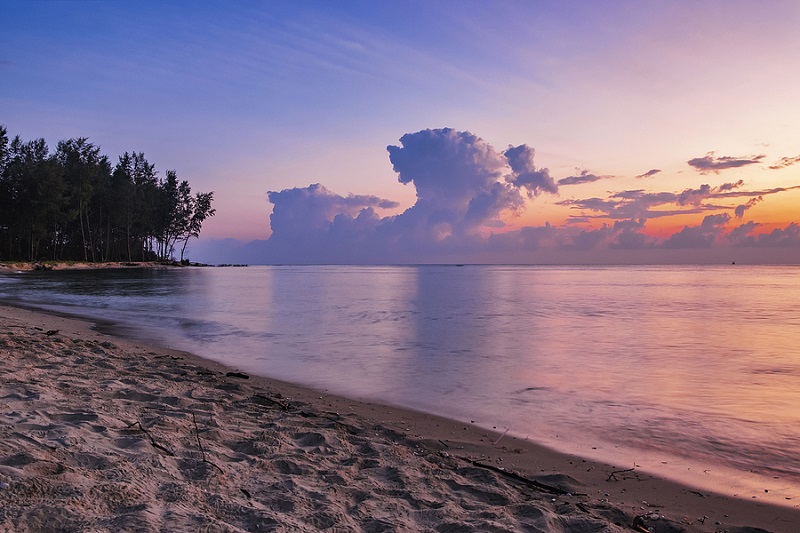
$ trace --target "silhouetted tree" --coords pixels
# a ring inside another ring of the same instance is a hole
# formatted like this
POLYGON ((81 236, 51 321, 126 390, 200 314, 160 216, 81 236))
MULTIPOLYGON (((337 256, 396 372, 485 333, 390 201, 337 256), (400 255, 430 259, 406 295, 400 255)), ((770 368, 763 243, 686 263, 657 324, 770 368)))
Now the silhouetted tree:
POLYGON ((0 125, 0 259, 28 260, 49 259, 75 259, 87 261, 172 259, 177 243, 182 242, 181 257, 183 261, 188 238, 199 236, 203 221, 216 213, 212 207, 213 193, 199 193, 193 196, 188 181, 178 181, 177 173, 171 169, 161 181, 154 168, 140 152, 124 153, 112 170, 108 158, 85 137, 58 142, 56 153, 50 154, 44 139, 25 142, 18 136, 9 141, 6 127, 0 125))
POLYGON ((95 191, 110 175, 110 166, 106 157, 100 155, 99 148, 88 142, 88 138, 78 138, 59 142, 56 156, 62 168, 65 183, 67 188, 70 208, 77 211, 77 217, 79 222, 83 259, 93 261, 97 260, 93 231, 92 219, 90 215, 93 207, 92 202, 95 191))

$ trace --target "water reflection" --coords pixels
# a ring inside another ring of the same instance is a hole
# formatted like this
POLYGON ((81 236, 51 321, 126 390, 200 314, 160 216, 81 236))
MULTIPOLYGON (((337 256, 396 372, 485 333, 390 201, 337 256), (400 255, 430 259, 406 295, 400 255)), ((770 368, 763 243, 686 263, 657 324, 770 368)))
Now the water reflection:
POLYGON ((419 267, 281 267, 33 273, 2 278, 2 294, 29 304, 129 324, 137 333, 239 368, 355 396, 378 399, 514 431, 564 448, 565 440, 581 453, 603 446, 627 450, 639 459, 643 450, 729 464, 743 470, 790 473, 800 485, 800 321, 794 309, 800 295, 797 269, 782 267, 723 268, 657 267, 593 268, 466 267, 425 266, 419 267))

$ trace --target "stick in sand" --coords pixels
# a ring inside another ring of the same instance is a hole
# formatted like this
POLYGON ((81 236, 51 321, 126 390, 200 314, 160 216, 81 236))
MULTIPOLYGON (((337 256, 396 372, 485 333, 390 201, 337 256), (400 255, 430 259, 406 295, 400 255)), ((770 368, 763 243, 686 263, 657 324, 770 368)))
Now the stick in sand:
POLYGON ((493 444, 495 445, 498 444, 501 439, 509 432, 510 428, 506 428, 506 430, 495 440, 493 444))

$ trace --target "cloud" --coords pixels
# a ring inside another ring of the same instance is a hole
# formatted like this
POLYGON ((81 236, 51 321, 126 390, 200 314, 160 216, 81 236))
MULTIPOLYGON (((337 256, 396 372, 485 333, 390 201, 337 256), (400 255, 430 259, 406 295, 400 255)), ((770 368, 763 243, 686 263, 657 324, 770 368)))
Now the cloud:
POLYGON ((548 223, 543 226, 527 226, 512 232, 491 235, 487 240, 487 250, 497 253, 506 253, 510 250, 521 250, 534 251, 539 250, 550 244, 557 234, 557 230, 548 223))
POLYGON ((709 248, 718 239, 724 234, 724 228, 731 218, 727 213, 721 214, 707 215, 699 226, 686 226, 680 231, 674 234, 662 244, 664 248, 709 248))
MULTIPOLYGON (((660 218, 683 214, 696 214, 704 211, 734 209, 730 207, 707 203, 707 201, 742 197, 758 198, 799 188, 800 186, 754 191, 737 190, 744 186, 744 180, 726 183, 713 188, 708 184, 703 184, 696 188, 685 189, 679 193, 665 192, 648 192, 642 189, 627 190, 611 194, 605 199, 595 197, 586 199, 574 199, 558 202, 558 204, 582 210, 589 210, 602 213, 604 218, 618 219, 643 218, 660 218), (653 209, 668 205, 678 205, 680 209, 653 209)), ((756 202, 749 203, 745 210, 756 202)))
POLYGON ((650 247, 653 245, 652 239, 642 232, 645 225, 645 219, 631 219, 629 220, 621 220, 615 222, 613 228, 616 240, 611 243, 611 248, 617 249, 638 250, 650 247))
POLYGON ((744 180, 738 180, 737 182, 729 183, 725 183, 716 188, 717 190, 722 192, 734 190, 740 188, 744 185, 744 180))
POLYGON ((703 174, 710 172, 718 173, 721 170, 732 168, 736 168, 757 163, 766 156, 764 155, 757 155, 746 157, 723 156, 718 158, 714 157, 714 152, 709 152, 705 157, 689 159, 688 164, 703 174))
POLYGON ((267 196, 273 207, 270 222, 272 234, 268 242, 270 253, 281 262, 326 262, 334 260, 342 254, 357 257, 360 252, 359 247, 366 237, 378 230, 381 219, 374 210, 398 207, 398 203, 373 196, 359 195, 341 196, 330 191, 320 184, 312 184, 307 187, 287 189, 278 192, 270 191, 267 196))
POLYGON ((608 176, 598 176, 594 174, 589 173, 588 170, 583 170, 579 175, 571 176, 563 178, 558 180, 557 184, 558 186, 567 185, 573 185, 589 183, 597 181, 605 178, 608 176))
POLYGON ((388 146, 389 157, 400 182, 416 187, 417 203, 397 218, 400 225, 439 224, 446 233, 465 234, 483 225, 497 226, 501 212, 522 209, 524 202, 518 186, 534 192, 548 185, 549 174, 535 171, 533 164, 533 150, 524 145, 510 149, 504 154, 499 153, 482 139, 469 132, 458 132, 449 128, 405 134, 400 140, 402 146, 388 146), (499 181, 505 175, 505 181, 499 181))
POLYGON ((716 198, 752 197, 772 195, 793 190, 800 189, 800 186, 792 186, 790 187, 779 187, 770 189, 766 189, 754 191, 743 191, 721 192, 716 193, 713 197, 716 198))
POLYGON ((597 248, 600 244, 606 242, 612 234, 612 228, 605 224, 597 229, 589 229, 581 230, 578 234, 573 237, 572 242, 566 245, 566 249, 572 249, 584 251, 597 248))
POLYGON ((677 196, 676 200, 679 205, 685 205, 689 204, 694 205, 699 205, 710 196, 712 189, 709 184, 703 184, 697 189, 686 189, 677 196))
POLYGON ((748 222, 732 230, 728 236, 732 243, 738 247, 771 248, 797 248, 800 244, 800 225, 794 222, 790 223, 784 228, 777 228, 768 233, 756 235, 752 232, 762 225, 755 222, 748 222))
POLYGON ((796 156, 794 157, 784 157, 779 160, 776 164, 769 166, 769 169, 775 170, 784 168, 795 164, 800 162, 800 156, 796 156))
POLYGON ((755 239, 749 234, 761 225, 755 222, 750 221, 735 228, 728 234, 728 237, 732 242, 742 244, 748 239, 755 239))
POLYGON ((759 196, 750 199, 744 204, 738 205, 735 209, 735 218, 742 218, 745 212, 752 207, 757 203, 763 201, 763 196, 759 196))
POLYGON ((337 216, 356 217, 374 208, 394 208, 400 204, 373 196, 354 195, 342 196, 333 193, 320 184, 313 184, 305 188, 296 188, 267 193, 269 200, 274 206, 270 221, 273 232, 281 236, 296 236, 300 234, 312 233, 329 228, 337 216))
MULTIPOLYGON (((571 261, 579 257, 616 257, 644 250, 679 257, 668 250, 682 249, 697 250, 718 246, 782 246, 800 239, 795 225, 758 236, 759 225, 749 222, 730 230, 730 220, 743 218, 746 211, 769 195, 800 188, 796 186, 755 191, 747 189, 743 180, 713 185, 707 183, 677 191, 624 190, 588 198, 574 198, 554 203, 574 210, 565 223, 509 227, 525 209, 527 200, 535 202, 544 194, 558 194, 560 186, 592 183, 612 176, 599 176, 584 170, 556 182, 545 167, 536 167, 534 148, 523 144, 500 151, 473 133, 444 128, 429 129, 403 135, 397 145, 387 146, 389 159, 399 182, 415 189, 416 202, 400 214, 384 215, 381 210, 398 208, 397 202, 370 195, 338 195, 319 183, 267 193, 273 209, 270 219, 272 234, 268 241, 239 248, 250 263, 258 251, 267 263, 379 263, 506 262, 571 261), (647 234, 647 220, 689 214, 706 214, 699 225, 687 225, 666 239, 647 234)), ((732 158, 712 159, 714 165, 730 165, 732 158)), ((641 176, 652 176, 660 171, 655 168, 641 176)))
POLYGON ((652 169, 642 174, 635 176, 635 177, 640 179, 644 178, 648 178, 653 176, 661 172, 661 170, 659 169, 652 169))
POLYGON ((654 211, 652 207, 678 203, 680 195, 668 192, 660 192, 652 193, 639 189, 618 192, 610 195, 608 199, 604 199, 596 197, 580 200, 569 200, 558 202, 558 205, 570 206, 574 209, 589 210, 603 213, 605 217, 618 220, 625 219, 645 219, 699 212, 699 208, 662 211, 654 211))
POLYGON ((780 247, 795 247, 800 246, 800 225, 793 222, 782 229, 775 229, 770 233, 759 235, 756 241, 757 246, 780 247))
POLYGON ((529 197, 537 196, 543 192, 548 192, 554 194, 558 193, 558 186, 550 175, 547 168, 536 169, 534 162, 534 149, 524 144, 516 147, 509 147, 504 153, 513 172, 506 178, 508 182, 526 189, 529 197))
POLYGON ((558 189, 546 169, 538 170, 533 166, 533 150, 524 144, 501 153, 473 133, 444 128, 402 135, 399 145, 387 146, 389 157, 400 183, 413 186, 416 191, 416 202, 400 215, 379 217, 376 209, 396 207, 397 203, 371 196, 338 196, 319 184, 267 193, 274 206, 270 221, 273 232, 268 244, 272 255, 286 262, 306 262, 320 256, 320 261, 335 262, 343 259, 356 262, 410 262, 465 252, 485 244, 481 232, 505 227, 501 214, 518 212, 525 206, 522 191, 533 196, 558 189))

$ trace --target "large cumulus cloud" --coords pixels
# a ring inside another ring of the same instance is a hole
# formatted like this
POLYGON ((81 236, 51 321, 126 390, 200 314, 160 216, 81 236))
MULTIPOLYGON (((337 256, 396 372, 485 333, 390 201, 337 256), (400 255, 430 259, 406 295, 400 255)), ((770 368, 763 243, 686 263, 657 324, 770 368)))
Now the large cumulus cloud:
MULTIPOLYGON (((799 238, 796 224, 762 235, 759 223, 742 220, 747 212, 770 195, 783 193, 799 186, 748 191, 743 180, 674 191, 631 190, 609 191, 604 197, 570 198, 555 202, 575 212, 564 224, 510 228, 506 225, 531 202, 539 202, 546 195, 558 195, 560 186, 569 186, 569 191, 611 176, 584 171, 555 180, 549 169, 536 163, 534 148, 524 144, 499 150, 471 132, 446 128, 429 129, 403 135, 397 145, 387 146, 389 159, 400 183, 415 189, 416 203, 399 214, 397 202, 368 195, 340 195, 318 184, 267 193, 273 209, 270 219, 272 234, 262 250, 267 263, 364 263, 505 262, 569 261, 598 251, 607 255, 644 251, 669 253, 677 249, 702 250, 720 245, 751 246, 792 246, 799 238), (649 220, 691 214, 705 216, 699 225, 687 226, 667 237, 654 237, 645 231, 649 220), (730 227, 733 220, 744 222, 737 227, 730 227)), ((745 158, 708 156, 689 161, 702 174, 758 163, 764 156, 745 158)), ((634 178, 650 177, 662 171, 654 169, 634 178)))
POLYGON ((434 229, 426 236, 440 239, 441 235, 452 236, 465 236, 485 225, 496 227, 502 223, 498 216, 505 211, 519 210, 524 204, 518 185, 501 179, 509 170, 509 160, 482 139, 469 132, 460 132, 447 128, 405 134, 400 140, 401 146, 388 146, 389 157, 401 183, 414 185, 418 202, 407 211, 396 218, 395 223, 407 230, 412 229, 422 238, 425 228, 434 229))
POLYGON ((400 183, 415 187, 416 199, 414 205, 398 215, 380 217, 379 211, 397 206, 390 201, 370 196, 338 196, 319 184, 267 193, 274 206, 270 221, 273 234, 269 241, 270 255, 283 261, 309 261, 315 256, 326 262, 337 262, 337 258, 360 262, 402 262, 435 261, 442 257, 463 255, 486 243, 483 232, 504 227, 502 215, 515 213, 524 208, 524 195, 535 196, 544 193, 557 193, 558 187, 546 169, 537 169, 533 162, 533 149, 523 145, 500 152, 473 133, 444 128, 425 130, 401 136, 399 145, 387 146, 389 157, 400 183))

